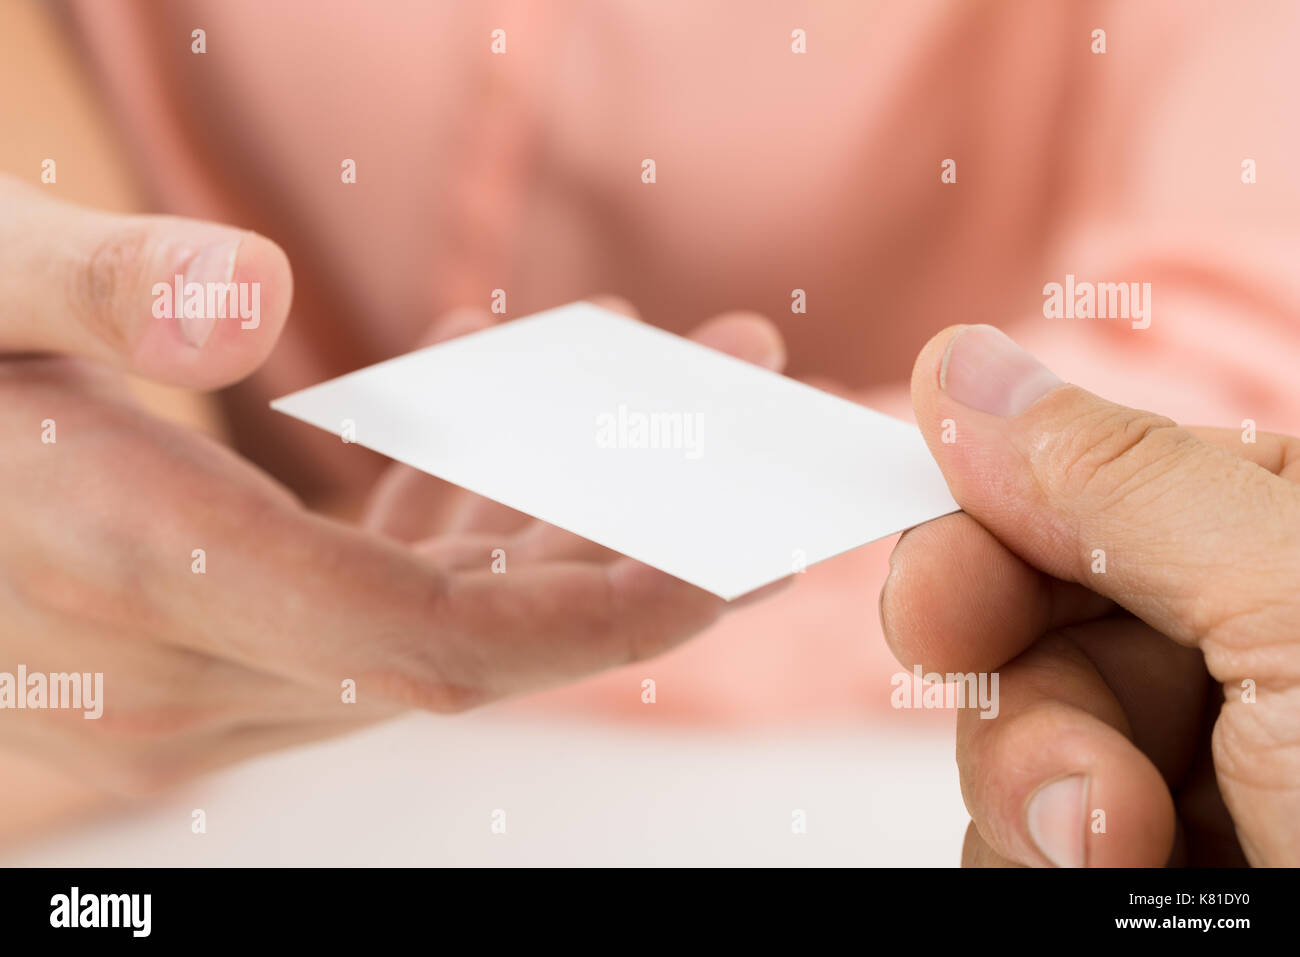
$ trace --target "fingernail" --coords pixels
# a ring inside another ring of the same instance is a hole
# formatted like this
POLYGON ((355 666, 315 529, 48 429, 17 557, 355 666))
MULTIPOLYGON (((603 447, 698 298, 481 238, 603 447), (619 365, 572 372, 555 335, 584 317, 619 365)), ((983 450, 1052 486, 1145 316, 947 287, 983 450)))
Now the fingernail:
POLYGON ((205 294, 208 283, 225 284, 232 281, 241 240, 237 239, 223 242, 203 248, 192 258, 184 271, 183 279, 187 288, 190 283, 198 283, 205 287, 204 306, 200 315, 189 315, 178 304, 177 313, 180 330, 186 342, 196 348, 201 348, 209 338, 217 318, 215 315, 208 315, 206 305, 210 298, 205 294))
POLYGON ((940 370, 940 387, 955 400, 975 410, 1004 417, 1016 416, 1063 381, 998 329, 987 325, 973 325, 959 331, 949 343, 940 370))
POLYGON ((1035 845, 1045 858, 1058 867, 1083 867, 1085 862, 1085 831, 1087 780, 1085 775, 1072 775, 1044 785, 1032 795, 1027 806, 1026 815, 1028 831, 1035 845))

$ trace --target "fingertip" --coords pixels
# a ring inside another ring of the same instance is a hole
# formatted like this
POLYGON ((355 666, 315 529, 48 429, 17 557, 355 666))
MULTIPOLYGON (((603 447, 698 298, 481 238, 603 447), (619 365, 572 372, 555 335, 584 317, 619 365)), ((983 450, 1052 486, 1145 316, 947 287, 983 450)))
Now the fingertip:
POLYGON ((901 665, 959 672, 990 670, 1015 657, 1037 638, 1050 618, 1050 607, 1040 574, 1022 561, 965 512, 946 515, 905 532, 890 555, 890 572, 882 587, 879 604, 884 639, 901 665))
POLYGON ((922 424, 923 432, 931 417, 927 414, 931 407, 934 397, 942 391, 945 368, 951 344, 962 331, 968 328, 968 324, 957 324, 945 328, 936 334, 922 347, 914 363, 911 380, 911 392, 918 423, 922 424))
POLYGON ((710 625, 722 615, 728 604, 723 599, 696 586, 630 558, 623 558, 604 567, 615 596, 618 614, 631 622, 629 626, 636 635, 632 645, 638 649, 637 658, 652 657, 676 645, 710 625))
POLYGON ((204 232, 190 241, 172 241, 178 250, 160 272, 170 273, 156 282, 151 289, 153 318, 136 346, 130 363, 135 372, 160 382, 204 390, 226 386, 251 374, 266 360, 278 340, 287 319, 293 295, 293 277, 288 257, 276 243, 258 234, 221 227, 206 227, 204 232))
POLYGON ((633 319, 640 319, 639 311, 630 301, 623 297, 613 294, 602 293, 589 296, 586 301, 605 309, 612 311, 633 319))
POLYGON ((1084 822, 1085 867, 1164 867, 1173 853, 1177 828, 1177 813, 1167 784, 1155 765, 1126 739, 1110 743, 1109 772, 1093 776, 1088 789, 1084 822))
POLYGON ((967 806, 997 853, 1030 866, 1081 867, 1165 866, 1173 850, 1176 818, 1172 798, 1161 774, 1150 761, 1121 731, 1095 716, 1059 701, 1046 699, 1021 711, 1014 702, 1002 702, 1013 711, 988 721, 964 711, 959 714, 958 754, 967 806))
POLYGON ((785 367, 787 355, 784 339, 775 324, 761 314, 745 311, 723 313, 707 321, 695 330, 691 337, 701 344, 772 371, 780 371, 785 367))
POLYGON ((243 235, 235 265, 233 280, 238 286, 249 290, 251 311, 253 289, 257 289, 257 316, 247 317, 241 313, 224 324, 229 335, 238 335, 238 339, 231 342, 252 363, 247 370, 251 372, 268 355, 278 339, 287 320, 293 297, 293 276, 288 256, 278 244, 257 233, 247 232, 243 235))
POLYGON ((246 232, 243 237, 240 254, 236 264, 235 281, 261 282, 264 290, 263 301, 264 316, 277 331, 287 316, 291 304, 293 291, 293 278, 291 264, 285 251, 274 241, 255 232, 246 232))

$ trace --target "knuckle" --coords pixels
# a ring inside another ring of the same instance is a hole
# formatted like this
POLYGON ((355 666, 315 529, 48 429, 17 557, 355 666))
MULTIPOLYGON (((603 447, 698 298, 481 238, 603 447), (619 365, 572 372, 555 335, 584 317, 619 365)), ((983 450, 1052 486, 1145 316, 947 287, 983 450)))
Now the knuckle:
POLYGON ((129 226, 112 231, 98 243, 85 260, 77 265, 73 274, 71 295, 77 314, 93 335, 117 349, 127 346, 127 326, 117 320, 121 310, 128 306, 130 296, 140 287, 147 270, 150 242, 149 232, 143 227, 129 226))
POLYGON ((1236 699, 1234 694, 1228 694, 1214 727, 1211 738, 1211 753, 1219 779, 1252 789, 1276 790, 1278 781, 1294 780, 1296 771, 1300 769, 1300 729, 1296 719, 1300 714, 1300 684, 1289 684, 1268 692, 1269 700, 1251 704, 1236 699))
POLYGON ((1118 503, 1156 480, 1177 464, 1190 437, 1168 418, 1150 413, 1135 413, 1115 407, 1088 412, 1070 424, 1066 440, 1056 445, 1039 471, 1055 478, 1050 485, 1057 496, 1070 500, 1088 499, 1103 508, 1118 503))
POLYGON ((1199 637, 1207 668, 1218 680, 1229 681, 1251 677, 1272 682, 1290 682, 1300 685, 1300 645, 1289 638, 1300 631, 1300 607, 1294 594, 1237 590, 1226 598, 1214 592, 1199 592, 1188 600, 1186 615, 1191 632, 1199 637))

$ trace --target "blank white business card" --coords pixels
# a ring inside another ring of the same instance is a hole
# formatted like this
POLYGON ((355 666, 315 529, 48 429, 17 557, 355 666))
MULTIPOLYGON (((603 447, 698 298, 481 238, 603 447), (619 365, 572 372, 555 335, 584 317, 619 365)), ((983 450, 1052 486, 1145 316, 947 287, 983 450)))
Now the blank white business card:
POLYGON ((958 509, 916 427, 589 303, 574 303, 401 356, 277 399, 273 408, 662 570, 728 600, 856 547, 958 509))

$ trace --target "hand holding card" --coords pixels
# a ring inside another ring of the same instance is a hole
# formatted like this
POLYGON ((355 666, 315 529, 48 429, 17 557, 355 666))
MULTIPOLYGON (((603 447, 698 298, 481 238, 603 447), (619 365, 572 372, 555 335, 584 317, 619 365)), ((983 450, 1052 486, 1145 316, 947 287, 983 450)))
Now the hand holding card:
POLYGON ((729 600, 825 559, 958 508, 915 427, 588 303, 575 303, 390 360, 279 399, 274 408, 643 562, 729 600))

